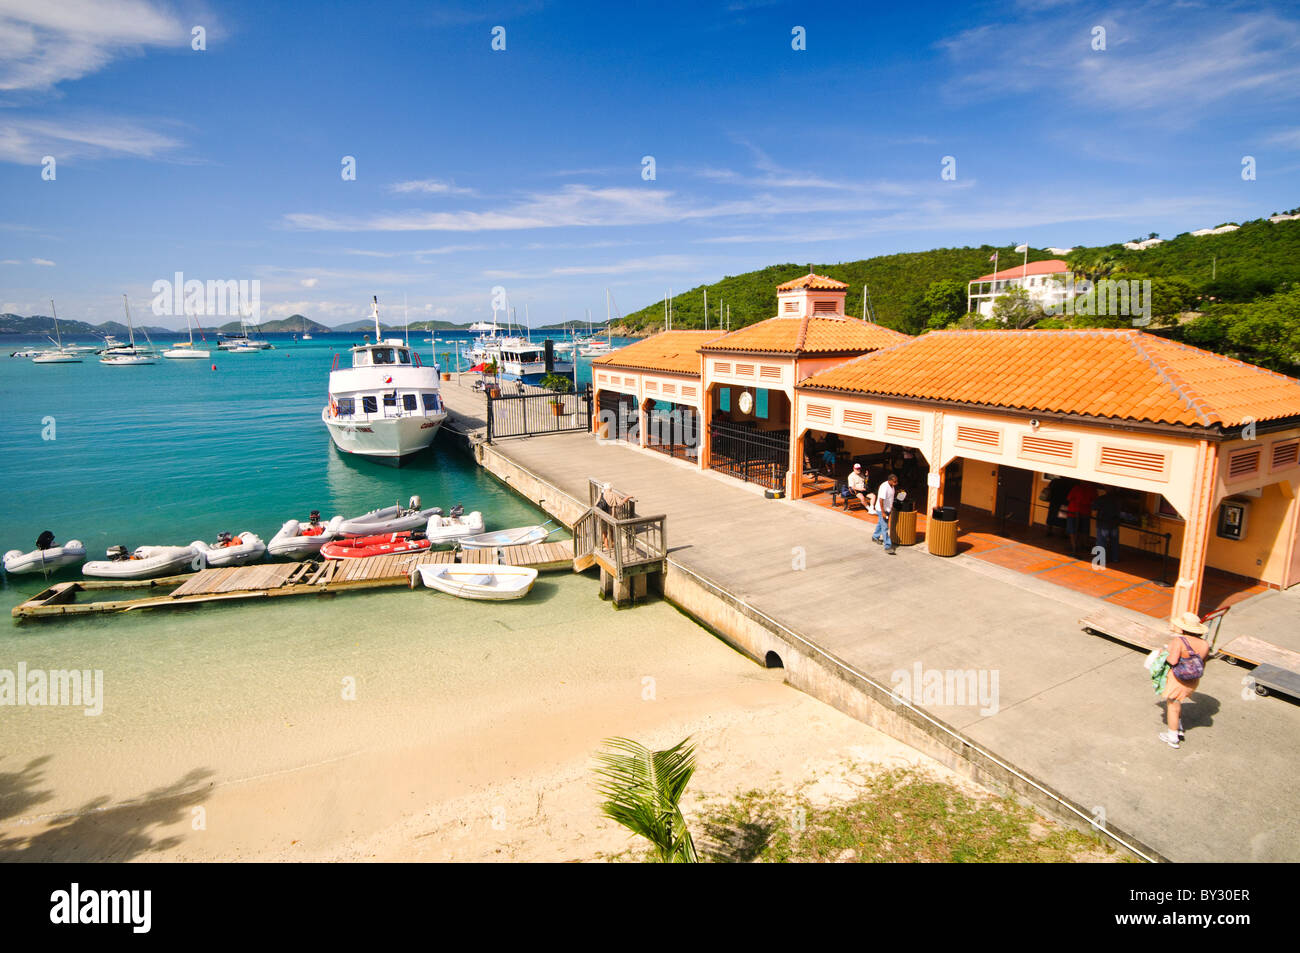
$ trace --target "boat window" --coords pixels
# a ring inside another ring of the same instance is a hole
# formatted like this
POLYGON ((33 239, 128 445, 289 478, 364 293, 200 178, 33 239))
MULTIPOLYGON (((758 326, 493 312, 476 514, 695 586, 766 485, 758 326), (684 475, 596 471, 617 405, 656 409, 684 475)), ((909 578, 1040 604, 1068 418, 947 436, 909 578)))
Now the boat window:
POLYGON ((402 397, 404 409, 408 411, 415 411, 417 408, 417 398, 415 394, 404 394, 402 397))
POLYGON ((355 412, 355 398, 339 398, 336 402, 338 416, 352 416, 355 412))
POLYGON ((353 353, 353 367, 369 366, 370 362, 370 355, 368 350, 360 350, 353 353))
POLYGON ((404 349, 399 349, 397 363, 404 364, 410 364, 410 356, 408 351, 404 349))
POLYGON ((373 348, 373 359, 375 364, 390 364, 394 363, 394 356, 392 348, 373 348))
POLYGON ((395 407, 397 402, 396 393, 392 394, 385 394, 383 397, 384 407, 395 407))
POLYGON ((422 393, 423 406, 426 411, 436 411, 439 409, 438 402, 438 395, 433 393, 422 393))
POLYGON ((376 397, 372 396, 363 396, 362 401, 363 411, 368 414, 377 412, 378 407, 376 397))

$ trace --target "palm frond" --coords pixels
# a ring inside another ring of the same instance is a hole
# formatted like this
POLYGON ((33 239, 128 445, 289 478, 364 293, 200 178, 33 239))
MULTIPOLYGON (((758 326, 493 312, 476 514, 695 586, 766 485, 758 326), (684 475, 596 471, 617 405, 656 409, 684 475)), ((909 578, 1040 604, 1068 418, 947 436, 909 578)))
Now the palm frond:
POLYGON ((666 751, 653 751, 630 739, 615 737, 604 740, 606 750, 595 755, 598 792, 603 796, 602 811, 613 820, 650 841, 663 862, 696 862, 697 858, 692 838, 680 810, 679 802, 695 770, 694 753, 689 737, 666 751))

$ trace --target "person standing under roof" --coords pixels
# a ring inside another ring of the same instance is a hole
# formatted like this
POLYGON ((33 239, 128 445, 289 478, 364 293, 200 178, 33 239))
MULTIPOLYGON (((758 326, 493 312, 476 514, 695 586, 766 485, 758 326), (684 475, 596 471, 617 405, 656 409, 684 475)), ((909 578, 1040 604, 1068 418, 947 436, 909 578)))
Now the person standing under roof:
POLYGON ((1081 482, 1070 490, 1067 499, 1067 534, 1070 538, 1071 551, 1076 557, 1082 553, 1084 541, 1088 535, 1089 518, 1097 492, 1091 483, 1081 482))
POLYGON ((872 539, 883 544, 886 554, 895 555, 892 537, 891 519, 898 478, 896 474, 890 473, 887 479, 880 484, 876 499, 877 524, 872 539))

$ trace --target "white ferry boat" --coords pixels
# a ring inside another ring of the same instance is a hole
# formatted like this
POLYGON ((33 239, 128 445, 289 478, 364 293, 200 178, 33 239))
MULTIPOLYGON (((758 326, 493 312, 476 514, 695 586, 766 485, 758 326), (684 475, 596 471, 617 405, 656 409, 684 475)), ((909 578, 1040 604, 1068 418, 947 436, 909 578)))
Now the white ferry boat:
MULTIPOLYGON (((548 373, 546 366, 544 344, 529 342, 525 339, 515 339, 509 343, 503 343, 496 353, 499 375, 506 380, 519 380, 529 383, 536 383, 548 373)), ((552 369, 548 372, 565 376, 573 374, 574 365, 571 359, 566 360, 553 350, 552 369)))
POLYGON ((371 305, 377 341, 350 348, 352 367, 339 369, 337 354, 329 378, 329 399, 320 416, 339 451, 377 458, 399 464, 403 458, 429 447, 447 416, 441 399, 437 366, 424 366, 417 352, 398 339, 382 339, 376 297, 371 305))

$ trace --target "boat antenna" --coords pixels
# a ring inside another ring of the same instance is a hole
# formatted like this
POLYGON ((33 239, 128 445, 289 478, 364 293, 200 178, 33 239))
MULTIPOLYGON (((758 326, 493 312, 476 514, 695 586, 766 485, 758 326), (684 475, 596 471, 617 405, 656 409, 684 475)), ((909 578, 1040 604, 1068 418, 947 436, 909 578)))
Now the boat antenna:
POLYGON ((404 293, 404 310, 405 332, 405 342, 407 347, 409 348, 409 315, 407 295, 408 294, 404 293))
POLYGON ((380 326, 377 300, 377 296, 372 296, 372 317, 374 321, 376 336, 375 342, 379 344, 380 338, 380 326))

